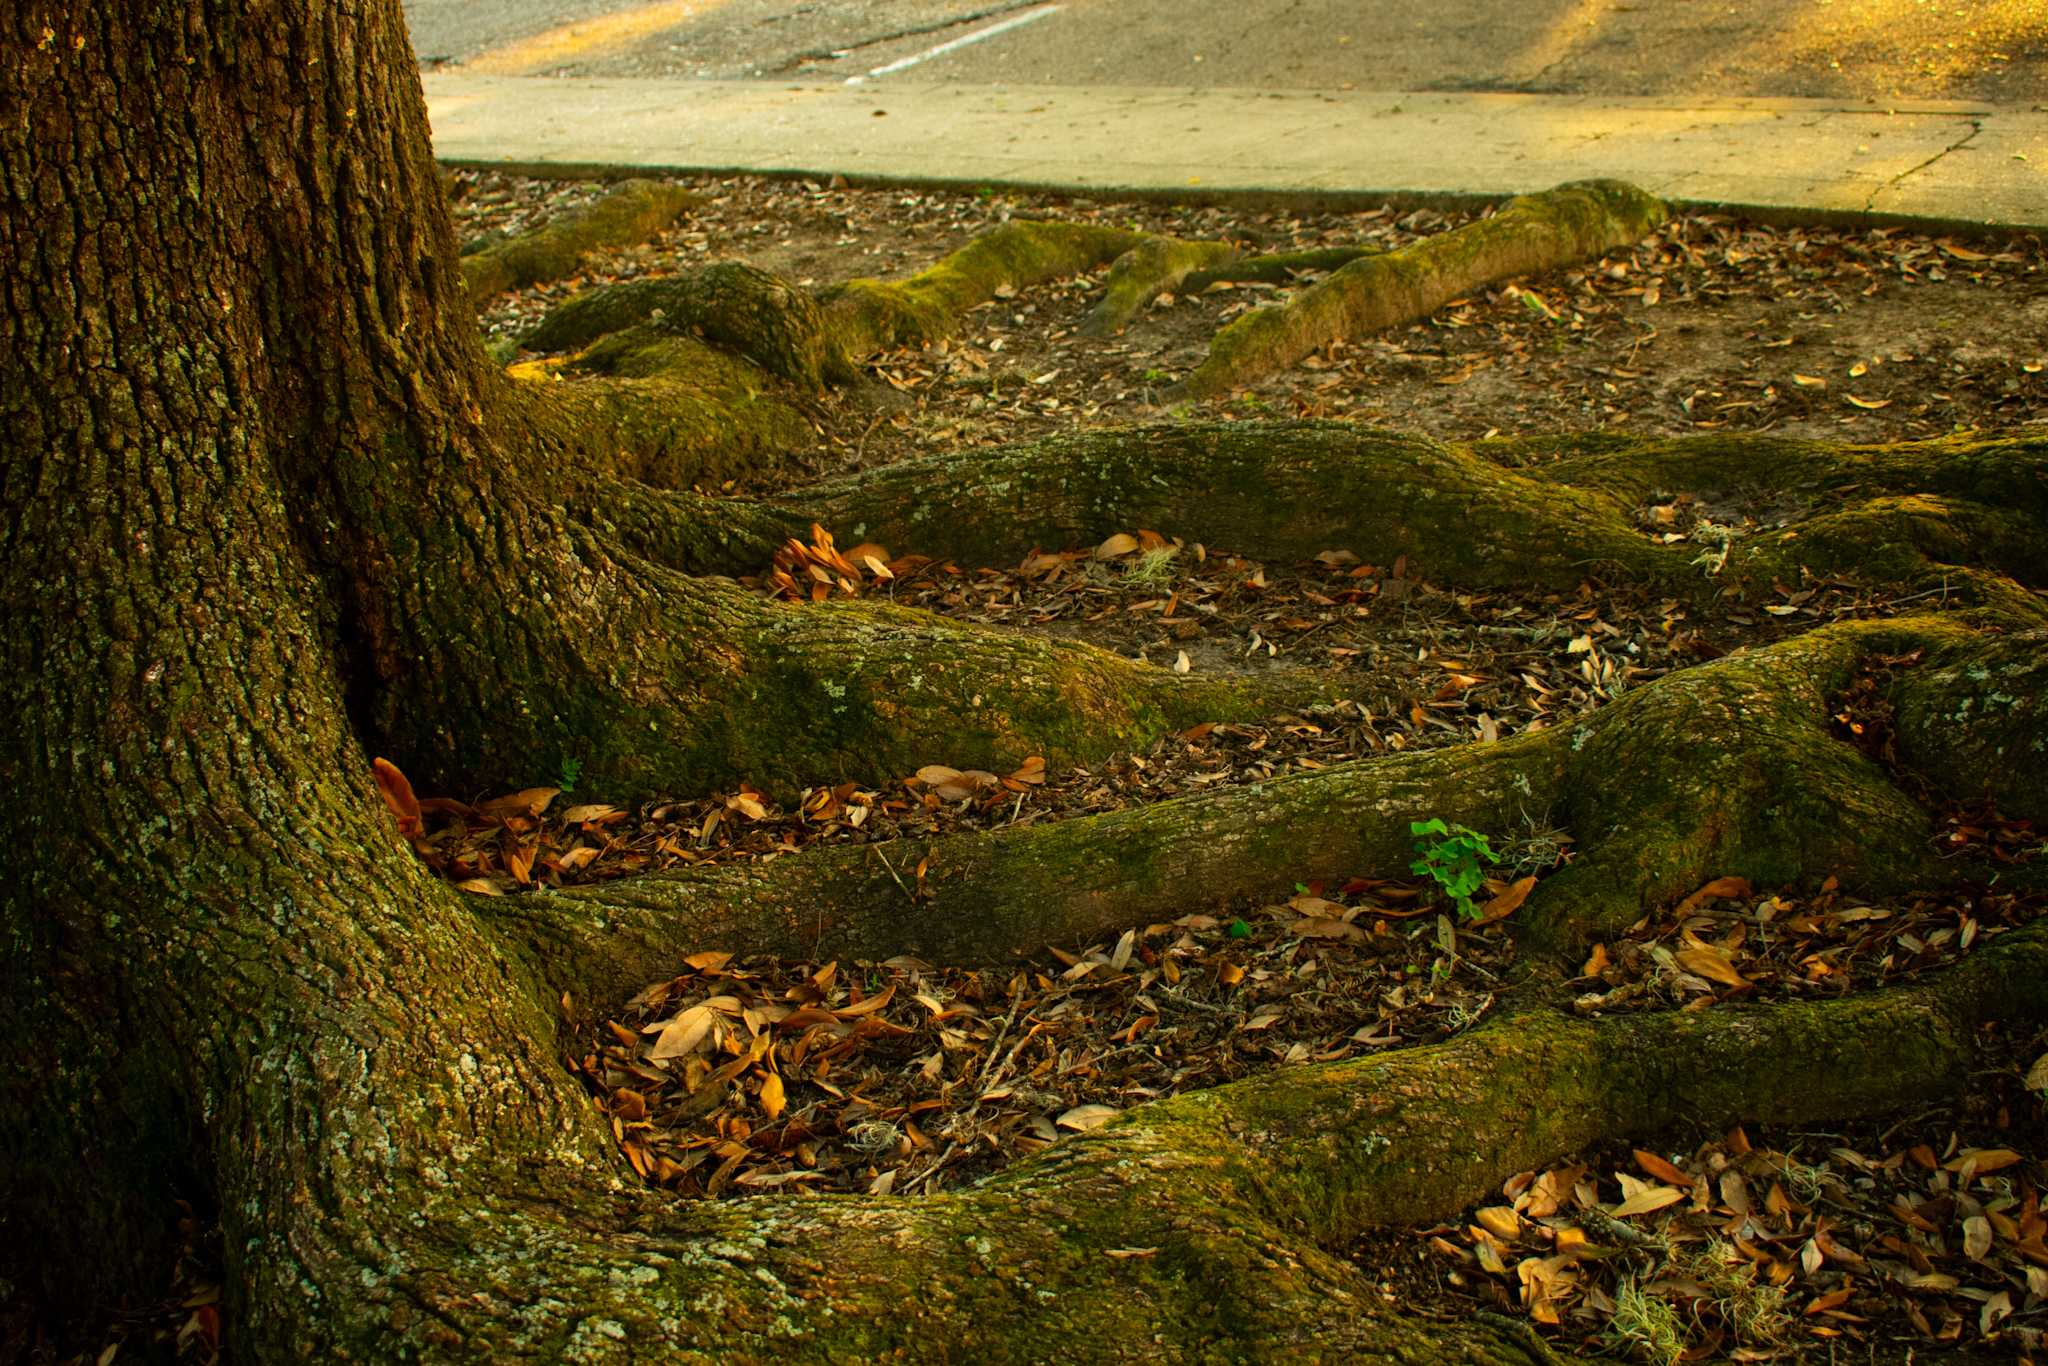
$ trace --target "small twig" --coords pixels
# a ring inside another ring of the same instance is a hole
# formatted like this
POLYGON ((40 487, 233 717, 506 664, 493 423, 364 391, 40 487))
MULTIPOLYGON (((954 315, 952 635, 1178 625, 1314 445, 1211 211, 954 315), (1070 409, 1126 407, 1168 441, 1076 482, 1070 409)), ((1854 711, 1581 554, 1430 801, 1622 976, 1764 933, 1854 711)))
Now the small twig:
POLYGON ((1226 1008, 1195 1000, 1182 994, 1178 990, 1168 989, 1161 991, 1161 996, 1181 1006, 1216 1015, 1227 1015, 1235 1013, 1226 1008))
POLYGON ((999 1031, 988 1052, 977 1079, 978 1084, 985 1084, 990 1070, 994 1065, 996 1055, 1016 1019, 1019 1007, 1018 997, 1022 993, 1013 993, 1010 1009, 1003 1019, 999 1031))
POLYGON ((886 412, 878 415, 869 425, 863 433, 857 445, 855 464, 858 465, 864 461, 866 443, 873 432, 890 415, 886 412))
POLYGON ((892 879, 914 906, 916 903, 916 897, 891 865, 879 847, 875 847, 874 852, 892 879))
POLYGON ((1949 587, 1945 575, 1940 588, 1928 590, 1916 594, 1890 600, 1890 605, 1895 606, 1916 601, 1930 597, 1941 597, 1944 601, 1949 594, 1949 587))
POLYGON ((904 1189, 905 1193, 922 1183, 926 1183, 960 1151, 960 1145, 956 1142, 950 1142, 947 1151, 932 1165, 906 1183, 904 1189))
POLYGON ((1044 1026, 1039 1023, 1034 1023, 1030 1030, 1015 1044, 994 1073, 985 1079, 989 1086, 998 1083, 1009 1070, 1016 1056, 1040 1031, 1044 1026))

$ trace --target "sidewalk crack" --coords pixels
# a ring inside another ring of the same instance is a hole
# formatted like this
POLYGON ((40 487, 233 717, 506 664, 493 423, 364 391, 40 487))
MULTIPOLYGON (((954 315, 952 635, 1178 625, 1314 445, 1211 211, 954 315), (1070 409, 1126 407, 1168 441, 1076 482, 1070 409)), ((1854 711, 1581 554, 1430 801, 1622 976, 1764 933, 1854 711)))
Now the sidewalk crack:
POLYGON ((1984 125, 1981 119, 1971 118, 1969 132, 1955 142, 1932 155, 1922 162, 1903 171, 1872 191, 1866 201, 1864 212, 1874 212, 1879 198, 1909 178, 1926 170, 1952 153, 1963 149, 1982 133, 1984 125))

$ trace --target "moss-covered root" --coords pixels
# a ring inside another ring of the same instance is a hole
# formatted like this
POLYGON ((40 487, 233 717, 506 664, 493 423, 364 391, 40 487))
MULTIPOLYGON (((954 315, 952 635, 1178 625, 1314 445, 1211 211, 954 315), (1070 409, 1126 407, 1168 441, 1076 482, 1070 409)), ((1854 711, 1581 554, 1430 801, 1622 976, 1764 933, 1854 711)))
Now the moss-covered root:
POLYGON ((679 187, 649 180, 629 180, 582 209, 555 217, 538 228, 463 258, 463 273, 471 294, 477 297, 573 275, 595 249, 638 244, 669 225, 693 202, 694 196, 679 187))
POLYGON ((1516 199, 1492 217, 1405 247, 1354 261, 1284 304, 1245 315, 1217 333, 1208 356, 1184 384, 1188 396, 1212 397, 1233 391, 1287 366, 1332 341, 1362 336, 1427 314, 1450 299, 1488 283, 1549 270, 1589 259, 1640 239, 1664 219, 1664 205, 1645 192, 1617 181, 1580 182, 1516 199))
MULTIPOLYGON (((615 346, 631 333, 598 344, 613 349, 603 357, 585 355, 596 375, 568 383, 506 383, 489 415, 508 448, 529 453, 532 478, 551 495, 587 506, 608 496, 616 481, 684 490, 772 469, 791 452, 810 448, 816 438, 811 416, 792 394, 753 365, 690 338, 658 337, 636 347, 615 346)), ((734 542, 725 527, 759 522, 735 507, 680 533, 709 544, 734 542)), ((752 541, 743 564, 750 569, 763 562, 752 541)))
POLYGON ((1006 288, 1021 289, 1043 281, 1083 272, 1113 261, 1142 240, 1139 232, 1100 225, 1016 220, 981 235, 967 245, 905 281, 893 282, 857 278, 835 287, 824 296, 828 325, 843 354, 856 359, 896 346, 928 344, 952 332, 962 314, 1006 288))
POLYGON ((1792 1124, 1846 1120, 1952 1094, 1971 1072, 1979 1027, 1994 1020, 2016 1031, 2048 1015, 2048 995, 2037 987, 2048 961, 2048 926, 2037 924, 1993 941, 1931 983, 1826 1001, 1623 1015, 1591 1021, 1531 1010, 1439 1045, 1336 1064, 1268 1073, 1208 1094, 1179 1097, 1137 1112, 1128 1123, 1171 1131, 1183 1114, 1224 1112, 1246 1142, 1235 1158, 1238 1180, 1259 1192, 1260 1214, 1321 1241, 1349 1238, 1367 1227, 1439 1219, 1494 1191, 1502 1178, 1608 1139, 1641 1138, 1682 1126, 1713 1131, 1738 1122, 1792 1124))
POLYGON ((1145 1105, 965 1190, 917 1200, 853 1198, 637 1206, 626 1230, 583 1235, 560 1211, 589 1208, 565 1173, 555 1199, 522 1204, 517 1189, 436 1202, 433 1219, 412 1218, 404 1244, 419 1258, 407 1279, 429 1304, 463 1305, 471 1355, 516 1356, 507 1335, 571 1306, 581 1321, 613 1324, 579 1339, 584 1359, 693 1360, 707 1350, 726 1360, 1229 1361, 1245 1360, 1491 1362, 1546 1359, 1485 1323, 1431 1324, 1394 1315, 1357 1270, 1327 1253, 1371 1228, 1440 1218, 1492 1193, 1504 1178, 1606 1139, 1645 1139, 1678 1126, 1716 1130, 1733 1122, 1821 1123, 1881 1112, 1907 1099, 1945 1097, 1968 1075, 1980 1026, 1994 1020, 2020 1027, 2043 1016, 2048 947, 2038 926, 1990 941, 1933 983, 1826 1002, 1639 1014, 1592 1020, 1525 1012, 1440 1045, 1279 1071, 1145 1105), (479 1250, 454 1267, 420 1255, 421 1244, 479 1250), (523 1306, 516 1321, 470 1311, 479 1301, 523 1306))
POLYGON ((1092 543, 1114 532, 1147 528, 1253 556, 1305 559, 1325 550, 1345 547, 1384 567, 1405 555, 1410 575, 1467 586, 1512 585, 1572 589, 1589 574, 1608 573, 1690 594, 1711 585, 1690 562, 1697 549, 1659 544, 1631 524, 1632 505, 1602 489, 1565 487, 1536 473, 1508 470, 1457 445, 1340 422, 1267 424, 1179 423, 1074 433, 1015 446, 936 455, 823 483, 783 501, 791 516, 871 537, 897 549, 985 564, 1013 563, 1032 547, 1092 543), (947 489, 947 516, 932 516, 930 490, 947 489))
MULTIPOLYGON (((1093 761, 1206 720, 1246 719, 1328 695, 1323 677, 1287 671, 1245 679, 1175 672, 1071 641, 950 623, 925 612, 864 599, 800 605, 764 601, 726 579, 686 577, 630 554, 589 528, 601 509, 585 509, 585 526, 560 526, 532 599, 478 602, 466 584, 437 584, 426 616, 465 646, 414 667, 366 708, 383 748, 428 792, 528 785, 566 758, 576 760, 588 785, 618 799, 725 789, 749 781, 785 798, 809 784, 855 780, 871 785, 907 776, 928 763, 1009 773, 1035 754, 1052 766, 1093 761)), ((705 553, 682 540, 680 554, 705 553)))
POLYGON ((1221 266, 1237 257, 1237 249, 1229 243, 1185 240, 1149 235, 1113 262, 1102 299, 1083 322, 1081 330, 1088 335, 1102 337, 1120 333, 1146 304, 1161 293, 1175 289, 1194 271, 1221 266))
POLYGON ((1658 440, 1616 436, 1562 443, 1449 443, 1340 422, 1290 423, 1179 423, 1069 434, 1011 447, 935 454, 819 484, 777 503, 793 524, 853 529, 896 548, 987 564, 1010 563, 1033 546, 1088 544, 1114 532, 1149 528, 1258 557, 1304 559, 1331 548, 1349 549, 1383 565, 1406 555, 1411 575, 1463 586, 1569 589, 1591 574, 1629 581, 1689 601, 1772 592, 1775 586, 1839 577, 1998 611, 2015 624, 2048 625, 2048 600, 2032 590, 2048 583, 2048 455, 2039 441, 1949 439, 1875 447, 1847 447, 1754 435, 1658 440), (1773 530, 1665 543, 1648 520, 1649 505, 1685 492, 1712 506, 1768 494, 1800 515, 1773 530), (948 489, 948 516, 931 516, 928 493, 948 489))
POLYGON ((1083 943, 1157 917, 1154 889, 1169 882, 1184 889, 1181 910, 1229 911, 1285 895, 1299 881, 1403 873, 1411 856, 1409 822, 1438 815, 1510 840, 1533 820, 1561 823, 1577 836, 1577 862, 1543 881, 1516 921, 1535 940, 1563 949, 1632 921, 1715 877, 1735 874, 1768 886, 1838 875, 1867 889, 1902 883, 1927 867, 1927 820, 1883 769, 1828 732, 1828 700, 1868 655, 1929 649, 1960 662, 2000 645, 1946 617, 1851 624, 1657 681, 1573 727, 1532 733, 1498 744, 1389 756, 1089 818, 889 847, 824 847, 769 864, 694 870, 492 905, 519 925, 557 988, 593 1000, 663 975, 678 945, 873 959, 908 949, 940 962, 996 963, 1046 942, 1083 943))
POLYGON ((634 335, 644 330, 659 336, 699 337, 753 362, 767 372, 810 390, 850 376, 850 367, 829 341, 822 311, 811 295, 781 277, 742 263, 725 261, 688 274, 622 282, 583 292, 550 311, 521 341, 523 349, 545 352, 572 351, 614 334, 634 335))
POLYGON ((1187 292, 1198 292, 1216 283, 1267 283, 1281 285, 1291 283, 1301 274, 1333 271, 1361 258, 1382 253, 1383 246, 1345 245, 1236 258, 1213 268, 1199 270, 1187 276, 1182 283, 1187 292))

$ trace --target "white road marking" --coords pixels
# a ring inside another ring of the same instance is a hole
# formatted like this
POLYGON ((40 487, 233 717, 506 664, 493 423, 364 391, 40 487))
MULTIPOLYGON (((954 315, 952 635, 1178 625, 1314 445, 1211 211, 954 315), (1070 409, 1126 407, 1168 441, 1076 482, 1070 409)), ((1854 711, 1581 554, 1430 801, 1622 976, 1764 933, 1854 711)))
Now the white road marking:
POLYGON ((865 74, 847 78, 847 85, 860 84, 871 78, 894 73, 1049 16, 1063 8, 1060 4, 1049 4, 1039 8, 1020 13, 913 55, 874 69, 865 74))

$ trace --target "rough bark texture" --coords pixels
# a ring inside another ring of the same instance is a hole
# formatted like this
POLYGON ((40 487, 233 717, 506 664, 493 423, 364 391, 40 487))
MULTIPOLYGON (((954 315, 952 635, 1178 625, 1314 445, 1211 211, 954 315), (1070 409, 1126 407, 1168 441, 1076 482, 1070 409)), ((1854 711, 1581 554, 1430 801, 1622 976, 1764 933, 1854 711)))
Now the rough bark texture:
MULTIPOLYGON (((1926 818, 1893 777, 1827 733, 1826 700, 1864 657, 1924 648, 1926 663, 1897 684, 1902 761, 1935 786, 1991 785, 2016 814, 2041 814, 2039 717, 2042 451, 2022 440, 1843 450, 1778 443, 1577 443, 1539 480, 1514 468, 1534 447, 1460 447, 1318 427, 1097 436, 883 472, 770 504, 717 504, 689 489, 751 360, 703 381, 695 418, 648 407, 684 392, 679 351, 641 377, 515 387, 483 364, 396 3, 184 0, 135 13, 30 0, 0 21, 0 486, 1 732, 0 1027, 23 1055, 0 1081, 5 1274, 61 1306, 99 1308, 148 1291, 179 1196, 219 1212, 233 1349, 243 1360, 690 1361, 1319 1359, 1518 1363, 1548 1355, 1512 1326, 1404 1320, 1333 1248, 1372 1222, 1428 1217, 1598 1134, 1647 1132, 1676 1118, 1817 1120, 1862 1112, 1960 1076, 1976 1024, 2040 1013, 2041 935, 2012 934, 1936 983, 1836 1003, 1579 1023, 1534 1008, 1435 1050, 1281 1073, 1151 1106, 971 1189, 920 1201, 793 1197, 680 1206, 635 1184, 558 1053, 578 1015, 705 943, 993 959, 1043 940, 1148 919, 1162 894, 1220 902, 1280 893, 1304 873, 1388 871, 1414 807, 1485 824, 1540 805, 1579 834, 1583 858, 1531 902, 1530 925, 1551 945, 1599 932, 1708 873, 1898 885, 1920 873, 1926 818), (814 512, 963 556, 1155 521, 1279 555, 1351 538, 1370 555, 1412 545, 1447 581, 1566 583, 1593 566, 1679 591, 1717 592, 1697 567, 1626 526, 1650 487, 1724 487, 1753 476, 1811 498, 1799 541, 1730 552, 1721 587, 1839 557, 1881 531, 1878 573, 1903 582, 1948 564, 1977 589, 1975 614, 1846 626, 1664 681, 1569 729, 1473 750, 1372 763, 1014 836, 934 844, 925 902, 853 852, 506 903, 464 897, 428 876, 392 830, 366 776, 372 750, 448 791, 536 780, 573 756, 608 794, 894 776, 942 751, 956 764, 1099 754, 1191 722, 1314 697, 1328 680, 1193 683, 1088 649, 951 626, 869 604, 775 607, 707 576, 814 512), (1759 1094, 1746 1080, 1769 1065, 1809 1081, 1759 1094), (919 514, 942 478, 960 515, 919 514)), ((822 312, 845 354, 926 335, 1000 283, 1109 261, 1131 235, 1017 224, 906 283, 850 288, 822 312)))
POLYGON ((1184 384, 1189 396, 1223 395, 1284 367, 1334 340, 1360 336, 1427 314, 1446 301, 1479 286, 1588 259, 1640 239, 1664 218, 1664 206, 1648 194, 1619 182, 1594 181, 1573 184, 1515 200, 1495 216, 1394 251, 1360 257, 1282 305, 1249 313, 1217 333, 1209 355, 1184 384))

